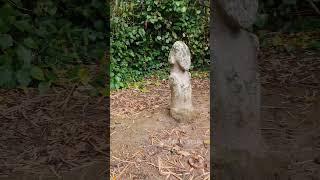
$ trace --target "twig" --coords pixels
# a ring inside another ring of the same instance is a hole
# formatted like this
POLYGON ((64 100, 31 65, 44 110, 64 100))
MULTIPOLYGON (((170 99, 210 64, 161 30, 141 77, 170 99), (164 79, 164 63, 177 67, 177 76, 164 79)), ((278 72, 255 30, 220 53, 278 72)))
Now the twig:
POLYGON ((261 106, 262 108, 269 109, 289 109, 289 107, 285 107, 273 106, 261 106))
POLYGON ((60 180, 61 176, 61 175, 57 173, 57 172, 54 168, 53 166, 49 166, 50 169, 60 180))
POLYGON ((95 151, 99 152, 104 155, 108 157, 109 157, 109 154, 106 153, 99 148, 94 144, 88 140, 87 142, 94 147, 95 151))
POLYGON ((315 11, 317 13, 319 14, 317 15, 320 15, 320 11, 317 6, 316 6, 312 0, 307 0, 308 2, 312 7, 315 11))
POLYGON ((127 164, 123 170, 117 175, 115 179, 119 179, 120 177, 131 164, 129 164, 131 163, 127 164))
POLYGON ((70 92, 66 98, 59 106, 62 106, 62 108, 64 111, 66 107, 74 91, 78 85, 78 83, 74 85, 73 86, 70 92))
POLYGON ((123 160, 117 157, 113 156, 112 157, 112 158, 117 159, 117 160, 122 162, 131 163, 135 164, 136 162, 131 161, 123 160))

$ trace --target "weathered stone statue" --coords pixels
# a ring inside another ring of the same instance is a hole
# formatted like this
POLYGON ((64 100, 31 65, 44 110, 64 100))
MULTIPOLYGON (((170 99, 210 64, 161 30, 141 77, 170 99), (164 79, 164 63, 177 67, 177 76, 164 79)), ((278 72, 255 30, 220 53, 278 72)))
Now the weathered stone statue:
POLYGON ((185 43, 181 41, 174 42, 174 44, 170 52, 168 61, 171 65, 171 70, 170 74, 169 81, 171 92, 171 96, 170 113, 173 118, 179 122, 190 122, 193 118, 192 94, 191 79, 191 75, 189 71, 191 63, 191 58, 190 51, 188 47, 185 43))

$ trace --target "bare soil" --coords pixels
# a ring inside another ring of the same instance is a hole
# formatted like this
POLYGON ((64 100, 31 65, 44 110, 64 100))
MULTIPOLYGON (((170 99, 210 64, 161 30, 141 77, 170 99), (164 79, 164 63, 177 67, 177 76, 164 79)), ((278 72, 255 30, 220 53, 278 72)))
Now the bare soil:
POLYGON ((209 82, 208 78, 205 79, 193 79, 193 103, 199 115, 192 124, 184 124, 178 123, 169 116, 168 104, 170 99, 170 93, 167 81, 149 80, 145 87, 148 92, 140 92, 137 90, 125 90, 111 95, 111 179, 189 179, 193 177, 195 179, 209 179, 210 159, 209 149, 210 129, 209 111, 210 107, 209 82))
MULTIPOLYGON (((208 179, 210 163, 209 158, 209 123, 209 78, 202 78, 193 80, 194 103, 201 115, 193 124, 178 124, 168 115, 169 89, 166 81, 151 80, 146 86, 147 92, 141 92, 133 89, 116 92, 111 95, 111 173, 113 179, 208 179), (188 141, 196 143, 188 146, 188 141), (198 165, 192 164, 194 161, 198 165), (183 143, 179 142, 184 139, 183 143)), ((270 151, 282 154, 288 164, 284 171, 293 180, 320 179, 320 97, 320 53, 312 51, 302 53, 298 51, 293 54, 285 52, 280 53, 271 49, 266 49, 259 58, 262 86, 262 132, 270 151)))

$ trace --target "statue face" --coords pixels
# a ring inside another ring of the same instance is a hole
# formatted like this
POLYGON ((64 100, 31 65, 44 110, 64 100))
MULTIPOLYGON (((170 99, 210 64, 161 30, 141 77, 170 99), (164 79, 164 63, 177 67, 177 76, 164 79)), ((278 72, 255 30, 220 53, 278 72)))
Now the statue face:
POLYGON ((190 51, 188 47, 185 43, 181 41, 176 41, 178 42, 175 42, 170 52, 169 57, 169 63, 171 64, 175 64, 179 65, 179 66, 182 70, 187 71, 190 69, 191 62, 191 58, 190 51))

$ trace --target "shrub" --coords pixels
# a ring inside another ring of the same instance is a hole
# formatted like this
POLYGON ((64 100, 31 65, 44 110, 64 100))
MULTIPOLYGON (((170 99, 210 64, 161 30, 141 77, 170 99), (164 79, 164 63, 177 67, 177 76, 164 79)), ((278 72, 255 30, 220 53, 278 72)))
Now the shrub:
POLYGON ((209 9, 200 6, 197 1, 185 0, 176 1, 172 0, 138 0, 131 2, 113 2, 113 13, 111 16, 111 81, 111 88, 119 88, 126 87, 127 82, 135 81, 157 70, 168 68, 167 58, 172 45, 176 40, 184 40, 191 50, 193 67, 198 69, 208 67, 210 60, 208 44, 209 32, 209 9))
POLYGON ((107 16, 107 6, 103 2, 96 0, 87 1, 83 0, 37 0, 33 1, 29 0, 9 0, 5 1, 1 0, 0 11, 0 87, 5 87, 9 88, 18 87, 38 86, 40 90, 44 90, 57 81, 61 76, 61 72, 69 66, 79 68, 78 79, 85 83, 84 79, 88 79, 88 73, 82 73, 88 70, 83 65, 93 64, 102 58, 107 47, 107 36, 106 32, 107 16))

